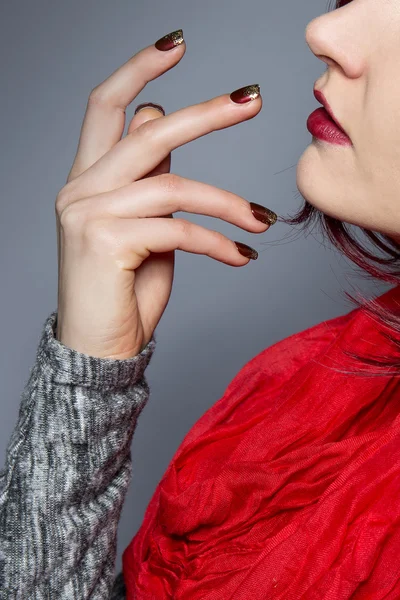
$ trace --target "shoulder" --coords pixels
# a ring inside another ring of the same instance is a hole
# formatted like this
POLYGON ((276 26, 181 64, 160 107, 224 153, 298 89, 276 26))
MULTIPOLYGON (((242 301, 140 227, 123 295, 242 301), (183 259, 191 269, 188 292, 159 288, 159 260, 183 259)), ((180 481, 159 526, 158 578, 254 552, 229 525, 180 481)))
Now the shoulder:
POLYGON ((313 360, 329 349, 337 340, 360 316, 360 307, 345 314, 319 323, 291 335, 266 348, 246 363, 238 373, 230 385, 237 385, 244 377, 247 381, 253 377, 269 377, 269 382, 272 386, 273 382, 281 383, 288 378, 304 365, 313 360))

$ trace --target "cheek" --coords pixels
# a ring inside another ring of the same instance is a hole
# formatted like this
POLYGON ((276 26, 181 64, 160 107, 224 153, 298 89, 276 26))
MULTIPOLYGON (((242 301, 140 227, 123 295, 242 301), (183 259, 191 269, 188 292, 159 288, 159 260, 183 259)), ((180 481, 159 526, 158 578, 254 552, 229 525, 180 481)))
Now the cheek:
POLYGON ((399 179, 400 167, 400 88, 395 90, 396 85, 381 83, 376 89, 376 93, 371 95, 362 110, 364 117, 359 123, 356 134, 355 158, 367 191, 371 186, 376 192, 395 191, 400 195, 399 179))
POLYGON ((370 105, 365 107, 364 118, 357 136, 357 142, 354 155, 357 175, 354 180, 353 190, 357 190, 356 195, 360 210, 364 211, 364 215, 369 229, 392 235, 400 231, 400 105, 395 104, 392 97, 383 94, 375 96, 373 104, 371 99, 370 105))
POLYGON ((364 90, 360 105, 360 113, 361 119, 354 118, 357 141, 357 155, 360 167, 364 169, 364 177, 367 182, 380 187, 398 186, 398 178, 397 173, 400 168, 400 78, 399 74, 400 56, 400 0, 396 0, 396 10, 394 10, 394 1, 390 0, 375 21, 379 25, 380 41, 376 40, 371 49, 371 53, 368 59, 368 71, 362 84, 364 90))

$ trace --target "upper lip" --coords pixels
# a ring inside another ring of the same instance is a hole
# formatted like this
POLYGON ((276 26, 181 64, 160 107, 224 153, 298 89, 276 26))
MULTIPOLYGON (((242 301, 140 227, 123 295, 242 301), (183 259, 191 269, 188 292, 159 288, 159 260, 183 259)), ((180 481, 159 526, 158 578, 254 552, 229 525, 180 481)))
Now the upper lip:
POLYGON ((331 108, 324 95, 321 91, 314 88, 314 95, 317 101, 321 103, 322 104, 329 115, 339 128, 347 135, 347 133, 335 116, 331 108))

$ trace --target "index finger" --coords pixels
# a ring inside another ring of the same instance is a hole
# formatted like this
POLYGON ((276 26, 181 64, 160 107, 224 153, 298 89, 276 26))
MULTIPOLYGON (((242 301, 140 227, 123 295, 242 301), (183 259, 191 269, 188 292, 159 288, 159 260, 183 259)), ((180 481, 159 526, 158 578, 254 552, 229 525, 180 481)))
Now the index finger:
POLYGON ((181 29, 165 36, 152 45, 141 50, 113 73, 104 81, 93 89, 89 97, 80 135, 77 152, 67 182, 77 177, 94 164, 116 144, 121 140, 125 125, 125 111, 127 107, 144 88, 148 82, 155 79, 175 66, 182 58, 186 50, 186 45, 183 38, 183 33, 181 29))
POLYGON ((262 104, 259 85, 255 84, 239 89, 229 95, 225 94, 198 104, 186 107, 158 119, 146 122, 119 142, 105 155, 75 181, 67 194, 70 202, 85 197, 117 189, 143 177, 153 169, 174 149, 214 131, 226 128, 254 117, 261 110, 262 104), (248 102, 241 102, 247 95, 248 102))

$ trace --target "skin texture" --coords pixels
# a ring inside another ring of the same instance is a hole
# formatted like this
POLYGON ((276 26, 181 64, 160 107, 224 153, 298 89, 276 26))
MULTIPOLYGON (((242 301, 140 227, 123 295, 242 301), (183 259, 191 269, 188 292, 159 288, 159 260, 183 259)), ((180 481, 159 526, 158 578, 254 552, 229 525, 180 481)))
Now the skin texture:
POLYGON ((354 0, 345 6, 317 17, 309 23, 306 29, 306 40, 312 52, 328 65, 326 71, 315 83, 315 87, 323 92, 336 117, 352 141, 353 146, 340 146, 313 139, 300 158, 297 167, 297 185, 300 192, 313 206, 327 214, 340 220, 377 232, 385 234, 399 242, 400 236, 400 81, 399 73, 400 55, 400 2, 396 0, 354 0))
MULTIPOLYGON (((126 108, 147 84, 178 64, 186 51, 183 43, 169 51, 159 51, 153 44, 140 51, 91 92, 74 163, 65 186, 59 193, 56 202, 59 266, 58 339, 67 346, 93 356, 125 359, 135 355, 149 342, 169 301, 173 280, 175 250, 207 255, 234 267, 245 266, 249 261, 240 255, 234 242, 217 231, 199 227, 187 219, 177 219, 173 213, 179 211, 202 214, 225 220, 255 234, 264 233, 268 227, 255 220, 249 202, 234 193, 170 174, 170 152, 197 138, 255 117, 263 107, 261 95, 247 104, 235 104, 227 93, 164 116, 154 109, 139 112, 130 124, 128 135, 123 138, 126 108)), ((297 188, 308 202, 329 216, 400 240, 400 212, 397 208, 400 193, 400 102, 399 56, 400 52, 400 0, 353 0, 314 19, 306 27, 306 39, 311 51, 328 66, 315 85, 324 94, 336 117, 352 140, 353 146, 339 146, 313 138, 299 159, 297 167, 297 188)))
POLYGON ((125 109, 145 87, 147 83, 173 68, 184 56, 186 45, 182 43, 169 51, 161 51, 153 44, 141 50, 91 91, 75 158, 65 186, 58 193, 55 203, 59 266, 57 340, 68 347, 90 356, 123 360, 135 356, 149 343, 167 305, 171 293, 174 271, 174 250, 206 255, 234 267, 245 266, 250 261, 239 252, 235 242, 217 231, 199 226, 188 219, 176 218, 173 213, 180 211, 206 215, 225 220, 255 234, 265 233, 270 225, 257 219, 248 200, 228 190, 223 190, 170 172, 171 151, 211 132, 226 128, 255 117, 262 108, 261 94, 244 104, 232 101, 229 92, 163 116, 155 109, 140 111, 129 124, 128 133, 124 138, 125 109))

